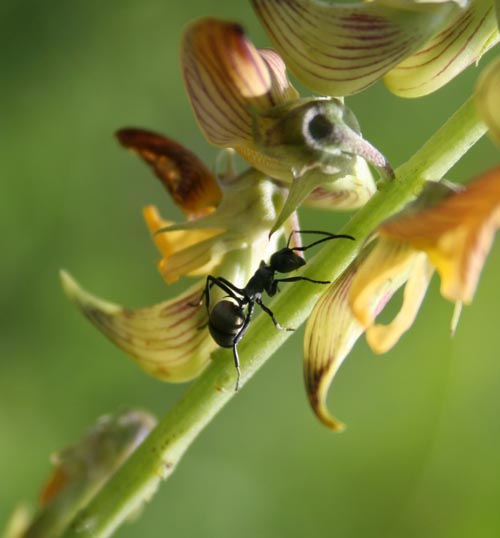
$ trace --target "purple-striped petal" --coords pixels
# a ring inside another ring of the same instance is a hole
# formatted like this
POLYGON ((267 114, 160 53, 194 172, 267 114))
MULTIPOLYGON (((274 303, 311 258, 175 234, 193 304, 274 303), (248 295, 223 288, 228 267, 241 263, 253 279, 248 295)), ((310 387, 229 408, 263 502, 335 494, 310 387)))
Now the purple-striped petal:
POLYGON ((279 53, 283 56, 288 68, 300 81, 313 90, 324 95, 349 95, 365 89, 418 50, 460 9, 455 2, 432 3, 390 2, 373 2, 349 4, 324 2, 319 0, 252 0, 254 8, 279 53))
POLYGON ((412 98, 422 96, 437 90, 459 74, 472 63, 477 63, 483 54, 499 41, 499 35, 495 10, 491 0, 474 0, 466 10, 458 13, 449 19, 444 27, 418 51, 400 64, 384 77, 384 83, 392 92, 399 96, 412 98))
POLYGON ((259 51, 246 37, 240 24, 207 18, 195 22, 188 27, 184 35, 181 47, 181 65, 185 83, 196 116, 201 128, 210 143, 220 147, 236 147, 252 143, 253 136, 253 110, 264 111, 298 97, 296 90, 290 84, 286 76, 284 63, 275 52, 268 50, 259 51))
POLYGON ((200 282, 176 298, 148 307, 132 310, 127 309, 119 305, 101 300, 82 289, 70 275, 63 271, 61 275, 63 288, 67 296, 100 331, 125 352, 144 370, 151 375, 164 381, 175 382, 183 382, 197 377, 209 362, 211 353, 217 346, 210 336, 205 326, 207 322, 206 308, 191 305, 199 303, 204 283, 200 282))

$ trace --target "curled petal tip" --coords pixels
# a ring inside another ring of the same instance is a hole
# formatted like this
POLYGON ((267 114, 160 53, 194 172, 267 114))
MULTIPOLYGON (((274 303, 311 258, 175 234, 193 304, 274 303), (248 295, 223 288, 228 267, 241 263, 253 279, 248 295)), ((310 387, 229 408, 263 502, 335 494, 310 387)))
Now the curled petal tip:
POLYGON ((183 382, 197 377, 209 362, 211 353, 216 347, 206 330, 199 330, 206 325, 207 318, 205 309, 191 306, 198 303, 203 286, 202 281, 174 299, 148 307, 132 310, 102 300, 85 291, 68 273, 62 271, 61 276, 64 291, 71 300, 94 325, 115 344, 128 354, 140 367, 153 376, 164 381, 173 382, 183 382))
POLYGON ((334 432, 339 433, 343 432, 346 427, 344 423, 340 421, 330 414, 326 405, 323 401, 315 398, 314 395, 310 395, 310 403, 313 410, 316 416, 320 422, 334 432))
POLYGON ((96 308, 108 314, 113 314, 123 309, 122 307, 116 304, 104 301, 84 290, 66 270, 61 269, 59 273, 62 287, 67 297, 83 311, 87 308, 96 308))
POLYGON ((363 332, 363 327, 352 315, 348 302, 348 295, 355 270, 355 266, 348 269, 322 296, 316 304, 307 322, 304 340, 304 377, 306 389, 311 406, 318 419, 326 426, 334 431, 339 432, 344 429, 344 425, 328 412, 326 400, 330 386, 337 372, 356 341, 363 332))

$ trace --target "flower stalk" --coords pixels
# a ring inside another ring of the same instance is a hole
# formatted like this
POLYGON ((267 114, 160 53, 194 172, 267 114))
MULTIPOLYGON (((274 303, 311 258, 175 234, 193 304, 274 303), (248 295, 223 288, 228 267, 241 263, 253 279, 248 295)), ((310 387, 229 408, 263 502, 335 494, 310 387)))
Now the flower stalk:
MULTIPOLYGON (((153 496, 161 480, 168 478, 191 443, 224 405, 236 395, 234 388, 235 373, 231 351, 222 349, 217 351, 211 364, 198 379, 193 382, 184 395, 122 468, 78 515, 62 536, 68 538, 91 536, 95 538, 107 537, 133 512, 153 496)), ((377 225, 408 203, 421 189, 426 181, 437 181, 486 133, 486 125, 478 118, 472 97, 438 130, 418 152, 396 170, 396 179, 385 183, 380 190, 350 221, 339 233, 351 234, 357 241, 336 242, 325 246, 317 256, 309 262, 302 274, 311 278, 335 280, 361 249, 364 240, 377 225)), ((242 370, 241 386, 245 384, 291 334, 284 331, 277 331, 265 316, 257 316, 239 346, 242 370)), ((307 317, 319 295, 324 291, 320 286, 312 286, 307 283, 298 283, 284 287, 272 304, 272 310, 283 326, 298 327, 307 317)))

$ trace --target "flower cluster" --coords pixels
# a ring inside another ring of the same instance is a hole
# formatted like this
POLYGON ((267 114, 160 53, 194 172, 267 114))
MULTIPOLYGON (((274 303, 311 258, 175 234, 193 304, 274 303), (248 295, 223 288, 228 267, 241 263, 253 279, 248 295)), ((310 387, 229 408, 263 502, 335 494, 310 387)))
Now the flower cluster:
MULTIPOLYGON (((181 44, 182 75, 195 116, 208 141, 219 148, 237 151, 252 167, 241 175, 233 173, 231 167, 214 174, 187 149, 162 135, 129 128, 117 133, 121 143, 145 159, 187 217, 181 224, 163 219, 155 206, 145 208, 144 217, 161 255, 158 269, 168 284, 185 275, 201 277, 192 287, 178 297, 150 307, 132 311, 97 298, 84 291, 66 272, 62 274, 64 289, 84 314, 105 334, 151 374, 166 381, 184 381, 196 377, 207 365, 216 346, 205 328, 208 316, 204 308, 196 308, 207 276, 215 272, 239 287, 276 248, 280 237, 298 227, 296 209, 302 204, 332 209, 361 208, 377 191, 377 184, 397 180, 388 160, 363 134, 358 120, 343 97, 361 91, 380 79, 396 95, 415 98, 437 90, 485 53, 499 38, 495 7, 491 0, 454 0, 426 2, 415 0, 381 0, 352 4, 338 4, 316 0, 252 0, 253 7, 277 50, 256 48, 238 23, 206 18, 188 25, 181 44), (288 78, 287 69, 320 97, 301 97, 288 78)), ((434 269, 441 277, 443 296, 459 304, 471 302, 484 259, 499 225, 500 173, 497 168, 462 190, 445 192, 440 200, 431 204, 426 193, 404 212, 379 226, 351 265, 320 299, 308 320, 304 345, 306 385, 312 407, 321 420, 334 430, 342 427, 327 411, 325 400, 331 379, 362 332, 375 352, 387 351, 412 324, 434 269), (402 310, 389 326, 378 325, 375 319, 395 291, 405 285, 402 310)), ((483 76, 477 91, 478 109, 495 137, 500 138, 499 66, 498 62, 483 76)))

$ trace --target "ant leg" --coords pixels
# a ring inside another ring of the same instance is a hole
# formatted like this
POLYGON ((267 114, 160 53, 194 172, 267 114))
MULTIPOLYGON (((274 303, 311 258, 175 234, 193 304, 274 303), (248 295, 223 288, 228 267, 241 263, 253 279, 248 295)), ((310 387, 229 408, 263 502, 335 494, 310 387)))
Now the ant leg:
POLYGON ((292 328, 282 327, 276 319, 273 312, 265 305, 263 304, 261 300, 256 300, 256 301, 265 313, 269 315, 275 326, 278 330, 290 331, 294 331, 296 329, 292 328))
POLYGON ((235 385, 235 391, 236 393, 239 389, 240 380, 241 376, 241 372, 239 358, 236 343, 233 343, 232 350, 233 348, 233 353, 235 366, 237 373, 237 377, 235 385))
POLYGON ((237 372, 237 378, 235 387, 235 391, 239 391, 239 386, 241 375, 240 363, 237 348, 238 343, 240 342, 247 330, 249 326, 252 316, 254 308, 254 304, 253 302, 249 304, 247 314, 244 323, 242 327, 235 337, 232 345, 234 361, 237 372))
POLYGON ((204 298, 207 311, 209 313, 210 301, 210 292, 211 288, 215 285, 228 294, 232 298, 238 302, 241 306, 241 298, 235 294, 243 294, 241 290, 225 279, 221 277, 215 277, 211 275, 207 275, 206 284, 204 289, 197 304, 190 303, 190 306, 200 306, 203 302, 204 298))

